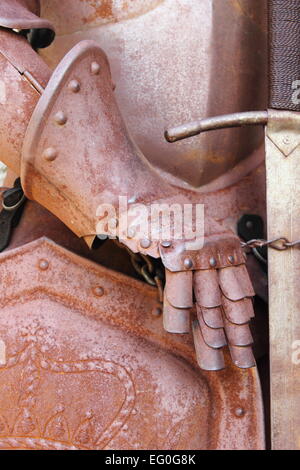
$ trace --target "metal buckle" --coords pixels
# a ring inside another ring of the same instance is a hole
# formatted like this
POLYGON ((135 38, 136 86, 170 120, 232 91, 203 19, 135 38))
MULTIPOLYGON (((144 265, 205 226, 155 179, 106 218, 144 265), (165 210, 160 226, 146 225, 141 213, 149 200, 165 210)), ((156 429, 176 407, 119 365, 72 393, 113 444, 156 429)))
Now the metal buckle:
POLYGON ((19 208, 24 202, 26 198, 23 192, 21 199, 18 202, 12 206, 8 206, 4 203, 4 199, 2 202, 2 205, 3 209, 9 212, 11 212, 19 208))

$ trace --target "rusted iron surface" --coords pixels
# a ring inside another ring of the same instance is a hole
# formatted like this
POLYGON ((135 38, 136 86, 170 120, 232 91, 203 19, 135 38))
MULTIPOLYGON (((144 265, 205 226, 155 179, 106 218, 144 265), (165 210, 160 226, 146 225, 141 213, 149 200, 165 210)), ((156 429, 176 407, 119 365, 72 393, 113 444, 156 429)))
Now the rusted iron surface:
MULTIPOLYGON (((252 286, 245 267, 241 265, 240 266, 215 270, 197 270, 194 274, 194 292, 196 300, 197 319, 193 323, 193 329, 195 346, 200 367, 206 370, 217 370, 225 368, 222 348, 228 344, 233 362, 237 366, 241 368, 255 367, 255 361, 251 347, 253 340, 249 327, 250 322, 254 315, 251 298, 254 294, 252 286)), ((167 271, 165 291, 165 297, 168 306, 164 310, 164 325, 167 331, 185 333, 189 331, 188 324, 186 317, 191 300, 189 295, 183 295, 187 292, 191 292, 191 285, 186 285, 186 272, 171 273, 167 271)))
MULTIPOLYGON (((89 240, 97 234, 98 206, 109 203, 115 207, 117 216, 113 225, 119 225, 122 215, 118 206, 119 195, 126 195, 126 199, 132 205, 140 203, 186 203, 191 201, 183 191, 177 191, 146 165, 144 158, 135 148, 127 133, 114 98, 109 68, 106 57, 93 41, 83 41, 70 51, 54 72, 31 118, 24 143, 22 161, 22 183, 26 195, 43 205, 63 221, 75 234, 89 240)), ((177 273, 176 290, 186 292, 187 283, 191 300, 193 285, 191 273, 200 270, 218 270, 219 280, 210 287, 219 292, 219 285, 225 294, 233 303, 254 295, 245 267, 245 260, 237 237, 218 223, 206 221, 205 247, 197 250, 187 248, 184 240, 159 243, 159 238, 130 238, 124 233, 119 234, 120 240, 134 252, 139 252, 156 258, 161 257, 164 265, 169 271, 177 273)), ((189 317, 187 309, 193 306, 172 303, 167 282, 164 311, 164 325, 169 332, 185 333, 189 328, 189 317)), ((231 344, 235 364, 241 368, 255 366, 255 361, 249 345, 237 349, 245 328, 235 326, 235 342, 231 344)), ((129 218, 128 231, 138 223, 129 218)), ((231 307, 236 310, 236 316, 240 316, 241 306, 231 307)), ((217 335, 213 330, 204 335, 217 335)), ((211 351, 215 358, 217 352, 211 351)))
MULTIPOLYGON (((222 232, 222 227, 218 227, 218 224, 213 224, 211 236, 207 233, 205 245, 201 250, 191 250, 187 255, 187 251, 183 252, 181 248, 182 243, 178 241, 174 241, 171 246, 166 248, 161 244, 159 249, 160 251, 160 255, 166 267, 171 271, 182 271, 189 268, 185 264, 187 257, 191 262, 190 269, 203 270, 207 270, 213 268, 221 269, 230 266, 238 266, 245 263, 245 259, 242 252, 239 239, 231 234, 222 232)), ((207 221, 207 226, 210 224, 207 221)))
POLYGON ((229 365, 225 373, 218 375, 202 372, 197 369, 190 335, 169 335, 163 331, 159 318, 151 313, 157 309, 155 289, 113 272, 75 255, 46 239, 41 239, 0 255, 0 277, 6 280, 6 288, 1 290, 0 347, 1 353, 0 384, 6 386, 0 397, 1 409, 0 448, 53 449, 223 449, 258 449, 264 447, 263 428, 260 391, 256 370, 241 371, 229 365), (7 385, 10 391, 6 394, 7 385))
POLYGON ((95 250, 90 250, 82 239, 77 238, 63 223, 44 208, 35 202, 27 201, 23 215, 18 225, 13 231, 11 240, 7 250, 10 250, 24 245, 45 236, 71 251, 81 256, 111 269, 125 274, 132 277, 137 277, 135 269, 134 270, 127 252, 112 241, 108 240, 102 246, 95 250))
MULTIPOLYGON (((128 48, 125 68, 122 47, 115 51, 110 30, 104 40, 112 61, 113 81, 105 54, 93 43, 81 43, 59 64, 48 84, 49 70, 25 46, 25 42, 13 43, 10 36, 4 36, 1 52, 6 62, 36 94, 29 107, 25 102, 31 94, 22 89, 27 122, 39 96, 43 95, 35 108, 26 137, 22 165, 22 176, 26 194, 44 205, 78 235, 92 242, 95 234, 96 210, 101 201, 115 204, 119 195, 126 194, 132 202, 204 202, 210 222, 204 250, 193 255, 181 246, 165 241, 160 246, 145 238, 127 243, 133 251, 161 258, 168 269, 163 311, 155 290, 94 264, 44 239, 24 244, 46 234, 72 251, 132 275, 126 256, 120 258, 114 249, 91 251, 48 212, 31 201, 7 252, 0 257, 0 273, 7 286, 1 298, 0 349, 3 366, 0 370, 0 381, 12 383, 13 399, 4 395, 0 400, 0 448, 131 448, 210 448, 264 448, 262 406, 257 369, 241 370, 256 365, 251 349, 252 337, 248 326, 253 314, 251 298, 254 293, 245 268, 245 260, 234 232, 237 216, 249 206, 264 213, 262 183, 264 172, 263 166, 244 176, 259 163, 261 151, 253 152, 261 140, 259 133, 246 131, 247 139, 230 131, 223 139, 178 146, 175 151, 163 142, 161 119, 168 119, 168 125, 179 123, 181 110, 189 121, 200 101, 186 102, 198 90, 195 82, 191 88, 191 76, 206 64, 220 83, 223 73, 216 73, 217 64, 212 51, 196 64, 184 62, 185 77, 164 55, 161 41, 156 41, 160 49, 156 63, 143 42, 139 40, 139 56, 131 53, 130 24, 135 22, 135 42, 141 30, 153 48, 153 38, 157 36, 157 14, 167 27, 159 30, 163 44, 176 44, 174 35, 180 38, 181 49, 176 50, 176 56, 188 58, 187 50, 205 50, 198 47, 199 31, 206 32, 218 54, 223 53, 218 32, 238 17, 234 40, 247 36, 261 40, 261 59, 264 55, 264 32, 249 1, 230 2, 220 12, 210 1, 196 3, 177 1, 137 2, 132 7, 126 38, 128 48), (114 82, 117 82, 117 97, 134 141, 129 137, 114 97, 114 82), (150 162, 160 167, 160 173, 155 173, 134 143, 140 144, 150 162), (140 100, 135 107, 135 126, 130 116, 133 109, 127 98, 140 100), (195 192, 183 180, 196 185, 209 183, 195 192), (209 12, 207 23, 197 20, 197 15, 209 12), (75 403, 68 398, 87 390, 75 403), (165 178, 164 170, 175 174, 179 179, 165 178), (204 369, 214 371, 227 367, 218 373, 198 371, 197 364, 204 369), (147 87, 147 56, 149 73, 153 87, 147 87), (128 65, 132 73, 143 70, 143 75, 129 76, 128 65), (120 71, 120 63, 127 71, 126 81, 120 71), (238 168, 234 165, 252 153, 238 168), (143 96, 155 106, 155 110, 143 100, 143 96), (185 30, 178 36, 181 20, 185 30), (186 28, 195 21, 195 30, 186 28), (150 75, 159 70, 158 79, 150 75), (14 405, 7 411, 8 400, 14 405), (151 14, 154 30, 148 21, 151 14)), ((121 3, 103 1, 91 17, 92 1, 74 1, 62 21, 71 29, 83 11, 89 11, 86 25, 115 22, 119 39, 125 12, 119 17, 121 3)), ((248 61, 238 61, 251 102, 261 103, 262 95, 251 93, 262 72, 248 57, 248 61)), ((12 149, 4 142, 8 162, 18 174, 20 167, 20 146, 12 149)), ((16 115, 15 140, 9 144, 22 145, 24 129, 16 115)), ((43 7, 63 11, 66 2, 44 2, 43 7)), ((241 107, 243 94, 236 86, 231 102, 241 107)), ((201 90, 205 93, 212 78, 202 72, 201 90)), ((215 98, 208 92, 206 105, 205 109, 215 108, 215 98)), ((232 68, 226 79, 235 87, 241 76, 232 77, 232 68)), ((264 2, 255 2, 257 11, 264 11, 264 2)), ((71 44, 67 38, 61 52, 71 44)), ((55 44, 48 56, 55 57, 55 44)), ((15 112, 9 109, 8 122, 15 112)))
MULTIPOLYGON (((22 180, 25 192, 29 198, 36 200, 64 221, 68 227, 81 237, 96 236, 97 212, 99 204, 110 203, 117 208, 120 195, 124 194, 133 203, 145 203, 169 197, 176 198, 176 191, 153 171, 130 139, 113 95, 113 86, 106 57, 102 50, 92 41, 82 41, 62 61, 52 76, 31 118, 24 143, 22 165, 22 180), (80 90, 74 93, 72 87, 74 79, 80 83, 80 90), (76 154, 78 159, 75 166, 71 156, 76 154), (96 64, 100 67, 96 74, 92 68, 96 64), (64 122, 60 124, 60 113, 64 114, 64 122), (102 176, 94 180, 94 174, 102 176)), ((158 252, 153 247, 153 256, 158 252)))
POLYGON ((20 166, 21 152, 24 136, 27 128, 28 122, 40 96, 37 90, 26 77, 26 71, 39 82, 41 86, 45 86, 51 74, 50 70, 43 61, 31 48, 25 39, 9 31, 0 30, 0 67, 1 71, 0 88, 0 127, 1 135, 0 144, 1 160, 5 163, 18 174, 20 174, 20 166))
POLYGON ((0 4, 0 26, 10 29, 24 30, 35 29, 49 29, 54 31, 53 25, 46 19, 39 18, 40 8, 40 4, 39 0, 2 0, 0 4))
MULTIPOLYGON (((210 351, 210 348, 219 350, 227 344, 223 328, 225 329, 229 344, 244 347, 250 346, 253 342, 248 324, 253 316, 253 310, 250 297, 254 295, 250 281, 244 267, 236 267, 237 273, 233 278, 226 273, 234 273, 234 269, 219 270, 219 274, 216 270, 204 271, 196 271, 194 275, 194 289, 197 305, 197 314, 202 335, 208 350, 214 357, 218 354, 222 356, 222 352, 210 351), (240 281, 243 277, 245 279, 244 286, 240 281), (226 295, 222 295, 222 289, 226 295)), ((173 321, 171 325, 171 329, 177 317, 179 325, 183 315, 186 315, 186 310, 192 307, 192 294, 191 285, 188 278, 186 287, 184 284, 186 276, 191 273, 172 273, 167 270, 165 293, 168 302, 171 306, 173 321)), ((254 365, 253 357, 249 350, 247 362, 244 366, 254 365)), ((169 332, 168 326, 169 322, 165 322, 165 327, 169 332)), ((169 308, 166 315, 169 319, 169 308)), ((223 362, 218 360, 219 364, 223 362)))
POLYGON ((39 89, 44 89, 46 86, 51 75, 51 70, 32 48, 24 37, 18 35, 11 31, 1 30, 0 33, 0 51, 10 64, 17 69, 19 73, 27 80, 29 74, 39 85, 39 89))
POLYGON ((223 131, 216 140, 214 134, 198 137, 191 141, 178 143, 171 147, 164 139, 163 132, 166 128, 203 117, 254 109, 265 109, 267 104, 266 68, 267 62, 267 0, 227 0, 223 1, 207 0, 135 0, 131 2, 80 0, 72 0, 72 5, 58 0, 41 0, 41 15, 55 24, 57 31, 57 38, 53 45, 42 53, 51 67, 55 67, 68 50, 82 39, 94 39, 107 54, 111 62, 113 80, 116 84, 116 97, 131 135, 151 163, 198 188, 226 172, 248 156, 264 141, 262 129, 231 130, 223 131))

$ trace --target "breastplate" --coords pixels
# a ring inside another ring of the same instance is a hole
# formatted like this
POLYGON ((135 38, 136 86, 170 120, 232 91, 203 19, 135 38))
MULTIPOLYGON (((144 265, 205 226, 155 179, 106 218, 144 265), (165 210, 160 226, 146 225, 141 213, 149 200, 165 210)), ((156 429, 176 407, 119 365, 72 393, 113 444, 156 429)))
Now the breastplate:
POLYGON ((225 173, 251 154, 262 142, 262 129, 223 130, 175 144, 165 143, 164 128, 202 117, 266 107, 266 0, 230 0, 226 1, 200 0, 136 0, 129 2, 112 0, 95 2, 91 0, 67 2, 42 0, 41 16, 52 21, 56 28, 57 36, 52 46, 41 52, 46 61, 53 67, 73 45, 82 39, 95 39, 108 56, 116 89, 116 97, 127 126, 134 140, 153 165, 197 187, 203 186, 225 173))

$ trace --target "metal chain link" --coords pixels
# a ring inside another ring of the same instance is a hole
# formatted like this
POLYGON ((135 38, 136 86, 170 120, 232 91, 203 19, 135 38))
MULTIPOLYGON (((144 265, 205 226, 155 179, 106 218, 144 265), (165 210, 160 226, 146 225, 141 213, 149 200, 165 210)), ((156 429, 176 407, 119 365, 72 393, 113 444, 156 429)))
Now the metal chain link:
POLYGON ((163 303, 163 292, 164 278, 163 273, 160 267, 155 265, 149 257, 140 253, 134 253, 127 247, 121 244, 116 239, 115 241, 119 247, 125 248, 129 255, 131 260, 132 265, 137 273, 150 285, 158 288, 158 296, 159 302, 163 303))
POLYGON ((295 242, 290 242, 289 240, 284 237, 274 239, 270 240, 256 239, 251 240, 247 242, 241 242, 242 249, 243 248, 249 248, 251 249, 265 247, 269 247, 275 250, 280 251, 284 251, 288 249, 296 247, 300 247, 300 240, 294 241, 295 242))

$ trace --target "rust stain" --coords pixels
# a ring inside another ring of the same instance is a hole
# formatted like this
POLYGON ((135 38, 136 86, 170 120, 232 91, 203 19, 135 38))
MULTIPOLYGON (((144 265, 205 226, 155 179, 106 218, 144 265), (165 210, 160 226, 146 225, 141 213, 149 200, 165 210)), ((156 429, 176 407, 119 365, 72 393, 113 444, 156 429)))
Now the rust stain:
POLYGON ((196 370, 191 338, 181 335, 168 335, 150 312, 156 304, 154 290, 150 287, 88 261, 44 238, 2 254, 0 261, 0 272, 2 279, 11 274, 15 281, 0 294, 2 340, 6 346, 6 362, 0 368, 0 384, 8 384, 10 393, 3 393, 0 398, 0 449, 102 449, 108 447, 118 449, 174 449, 198 448, 221 449, 225 448, 256 449, 263 448, 261 408, 258 378, 255 370, 243 371, 232 366, 229 361, 226 373, 214 374, 196 370), (100 299, 89 296, 91 285, 104 285, 106 294, 100 299), (48 259, 55 268, 42 274, 36 267, 39 259, 48 259), (235 411, 240 408, 245 411, 244 416, 236 416, 235 411))
POLYGON ((91 22, 100 17, 101 18, 113 19, 113 4, 112 0, 92 0, 94 1, 89 1, 90 6, 94 8, 94 9, 93 13, 86 18, 85 17, 85 22, 91 22))
POLYGON ((166 0, 149 0, 145 1, 137 0, 123 0, 122 2, 118 2, 115 0, 80 0, 80 2, 87 3, 94 10, 82 20, 86 24, 97 22, 101 19, 105 22, 115 22, 130 19, 144 14, 154 9, 166 0))

